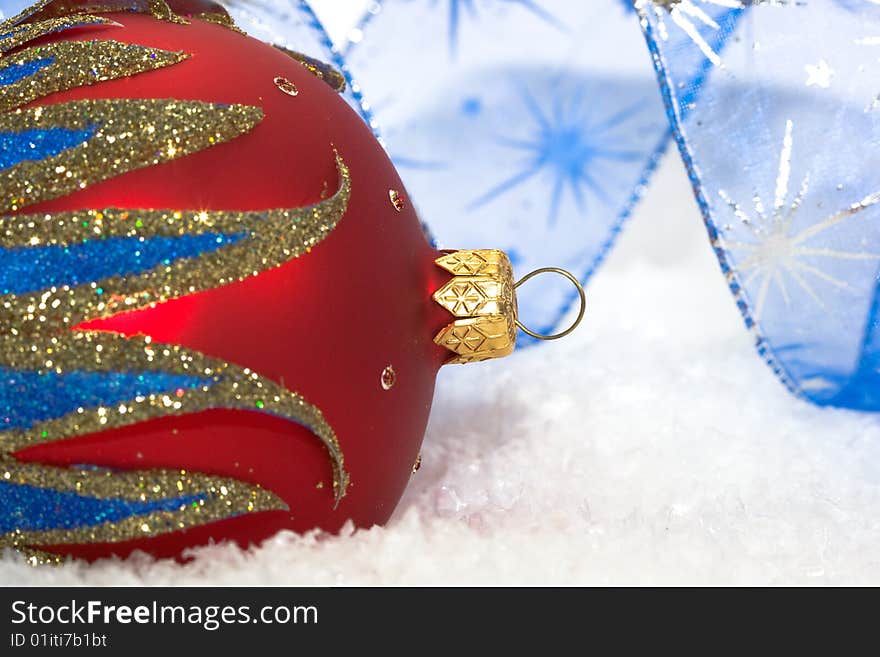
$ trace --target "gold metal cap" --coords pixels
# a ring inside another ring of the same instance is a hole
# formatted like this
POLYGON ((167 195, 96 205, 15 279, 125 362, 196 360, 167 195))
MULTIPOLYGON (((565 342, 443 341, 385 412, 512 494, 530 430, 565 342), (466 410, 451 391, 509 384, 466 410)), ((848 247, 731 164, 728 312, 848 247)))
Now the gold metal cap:
POLYGON ((580 282, 568 272, 555 268, 540 269, 529 274, 520 281, 515 283, 513 268, 509 257, 499 249, 451 251, 435 261, 438 266, 452 274, 452 278, 433 295, 434 300, 456 318, 435 337, 435 343, 449 350, 454 355, 446 364, 478 362, 511 355, 515 348, 518 328, 535 338, 543 340, 554 340, 570 334, 582 321, 586 307, 586 297, 580 282), (519 321, 516 290, 520 285, 542 273, 555 273, 564 276, 574 284, 578 291, 581 303, 578 317, 572 326, 563 332, 552 335, 542 335, 529 330, 519 321))

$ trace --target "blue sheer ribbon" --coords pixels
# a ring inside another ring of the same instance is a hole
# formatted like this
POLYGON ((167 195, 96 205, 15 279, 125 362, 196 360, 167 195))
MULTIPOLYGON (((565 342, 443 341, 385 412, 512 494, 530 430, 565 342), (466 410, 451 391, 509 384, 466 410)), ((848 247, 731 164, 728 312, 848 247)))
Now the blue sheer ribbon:
POLYGON ((673 3, 639 2, 639 11, 677 141, 694 186, 712 244, 748 328, 753 332, 759 351, 793 392, 817 404, 880 411, 880 332, 877 288, 880 251, 880 6, 872 0, 810 0, 806 2, 750 2, 724 53, 706 47, 706 35, 718 32, 718 16, 729 10, 730 0, 695 0, 673 3), (696 103, 681 91, 686 88, 694 58, 702 58, 711 65, 696 103))

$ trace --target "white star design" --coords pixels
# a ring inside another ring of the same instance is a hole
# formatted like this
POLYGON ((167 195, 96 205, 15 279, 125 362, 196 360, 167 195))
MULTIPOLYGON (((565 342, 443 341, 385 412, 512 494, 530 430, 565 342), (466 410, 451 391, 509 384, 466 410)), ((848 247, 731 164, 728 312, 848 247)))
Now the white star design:
POLYGON ((831 85, 831 81, 836 73, 824 59, 813 65, 806 65, 805 70, 807 74, 806 86, 809 87, 829 88, 831 85))
POLYGON ((729 206, 737 217, 751 231, 754 241, 738 242, 719 238, 720 245, 728 250, 744 252, 745 256, 733 272, 744 277, 741 284, 745 288, 757 280, 758 285, 754 303, 753 319, 757 322, 761 320, 771 288, 774 284, 788 307, 790 300, 787 278, 794 282, 822 309, 827 309, 820 295, 813 286, 816 279, 841 290, 852 290, 851 286, 803 259, 816 257, 840 260, 880 260, 880 255, 866 252, 855 252, 808 246, 810 241, 831 228, 848 220, 870 207, 880 203, 880 191, 872 194, 799 232, 792 232, 793 224, 810 186, 809 173, 802 181, 800 190, 792 201, 788 203, 793 143, 793 122, 788 120, 786 126, 777 178, 774 203, 772 213, 768 214, 761 198, 756 194, 753 200, 755 216, 751 216, 724 191, 719 191, 719 195, 729 206))
POLYGON ((719 53, 713 47, 700 33, 700 27, 708 27, 718 32, 722 27, 705 11, 698 5, 708 5, 733 9, 743 9, 754 6, 786 7, 795 3, 791 0, 635 0, 634 6, 641 15, 651 6, 656 16, 659 34, 664 41, 669 39, 663 11, 667 12, 673 23, 682 29, 708 60, 718 67, 725 68, 719 53))

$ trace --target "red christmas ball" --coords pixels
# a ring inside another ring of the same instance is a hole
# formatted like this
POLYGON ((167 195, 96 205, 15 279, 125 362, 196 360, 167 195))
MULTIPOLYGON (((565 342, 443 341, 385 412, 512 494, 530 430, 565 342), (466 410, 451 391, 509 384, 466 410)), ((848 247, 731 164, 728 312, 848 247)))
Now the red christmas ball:
MULTIPOLYGON (((13 482, 103 502, 104 523, 80 509, 77 522, 32 519, 11 544, 22 549, 92 559, 144 550, 158 557, 179 556, 184 548, 227 539, 247 546, 283 530, 338 530, 348 519, 361 527, 387 521, 412 474, 430 411, 436 371, 452 355, 433 338, 453 320, 431 297, 451 276, 434 262, 441 255, 428 244, 400 179, 381 145, 333 87, 333 73, 208 19, 210 3, 171 3, 186 20, 135 12, 99 13, 108 23, 81 18, 94 3, 52 3, 19 23, 30 38, 7 50, 3 60, 25 67, 36 58, 56 58, 31 80, 4 89, 3 130, 21 133, 42 127, 87 140, 65 149, 42 144, 44 159, 16 164, 2 173, 4 226, 32 244, 81 249, 91 230, 100 246, 200 235, 218 239, 217 249, 169 257, 140 272, 114 272, 5 297, 20 305, 29 293, 54 329, 48 333, 32 315, 3 315, 4 366, 59 380, 76 372, 109 378, 122 373, 202 377, 198 385, 142 392, 133 399, 77 409, 5 435, 3 463, 13 482), (56 351, 37 363, 30 351, 54 343, 56 351), (69 26, 52 30, 44 23, 66 19, 69 26), (28 230, 20 218, 45 217, 28 230), (338 442, 330 447, 322 419, 338 442)), ((147 11, 165 3, 143 2, 147 11)))

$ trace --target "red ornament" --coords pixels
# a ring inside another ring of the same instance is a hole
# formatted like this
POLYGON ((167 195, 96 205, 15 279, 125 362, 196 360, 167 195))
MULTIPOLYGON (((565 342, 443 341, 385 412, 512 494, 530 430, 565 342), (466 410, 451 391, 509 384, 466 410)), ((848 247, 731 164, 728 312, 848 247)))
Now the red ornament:
POLYGON ((0 120, 17 131, 53 120, 91 134, 87 150, 69 145, 46 153, 43 166, 18 163, 2 178, 5 222, 23 245, 75 246, 94 239, 242 232, 247 245, 234 259, 182 256, 152 270, 58 290, 54 286, 33 298, 12 297, 0 348, 0 365, 55 376, 79 369, 114 374, 121 362, 134 373, 169 362, 182 375, 197 367, 214 385, 223 369, 226 402, 186 406, 212 387, 185 388, 72 413, 8 438, 0 466, 9 468, 7 481, 108 500, 159 500, 190 490, 192 476, 205 477, 216 516, 185 508, 101 523, 98 518, 66 533, 46 521, 13 536, 0 534, 0 543, 37 553, 94 559, 144 550, 158 557, 178 557, 184 548, 227 539, 248 546, 283 530, 337 530, 349 519, 362 528, 388 521, 418 463, 437 371, 446 362, 479 360, 513 351, 516 318, 511 265, 500 251, 439 253, 429 245, 398 174, 370 130, 337 93, 343 78, 320 62, 264 44, 229 28, 224 11, 207 1, 128 0, 125 12, 108 12, 105 2, 44 0, 28 14, 12 21, 21 43, 0 42, 4 60, 35 76, 5 88, 2 107, 21 110, 0 120), (283 400, 321 415, 301 424, 271 409, 283 400), (142 493, 106 483, 124 474, 143 473, 142 493), (274 235, 263 235, 269 215, 286 227, 274 235), (241 491, 252 488, 254 503, 242 506, 241 491), (228 487, 240 495, 223 513, 228 487), (327 446, 328 430, 338 441, 338 454, 327 446), (103 469, 97 474, 75 469, 83 464, 103 469))
POLYGON ((276 417, 238 410, 211 410, 180 417, 166 417, 18 451, 16 460, 67 467, 83 463, 115 469, 183 469, 255 483, 281 497, 291 509, 238 516, 181 532, 127 542, 46 547, 55 553, 91 559, 143 549, 158 557, 177 556, 186 547, 226 538, 247 546, 282 530, 339 529, 349 518, 362 527, 387 521, 411 476, 430 411, 436 373, 449 354, 432 339, 450 321, 447 312, 431 302, 431 295, 449 276, 433 264, 438 255, 428 244, 411 203, 400 209, 389 201, 389 190, 404 188, 391 162, 366 125, 332 88, 282 51, 221 26, 193 18, 189 24, 175 24, 132 13, 104 14, 121 27, 94 26, 60 33, 42 41, 108 39, 189 54, 188 60, 161 70, 53 94, 39 105, 91 98, 169 98, 261 107, 265 119, 247 135, 192 155, 118 176, 64 197, 27 208, 30 214, 109 207, 250 210, 309 207, 338 185, 334 148, 351 170, 351 198, 345 218, 325 241, 308 254, 250 279, 87 324, 88 329, 152 337, 155 342, 177 344, 246 367, 301 394, 321 410, 341 441, 351 485, 337 507, 334 503, 332 475, 325 448, 308 429, 276 417), (275 79, 283 77, 296 87, 297 95, 282 92, 275 79))

